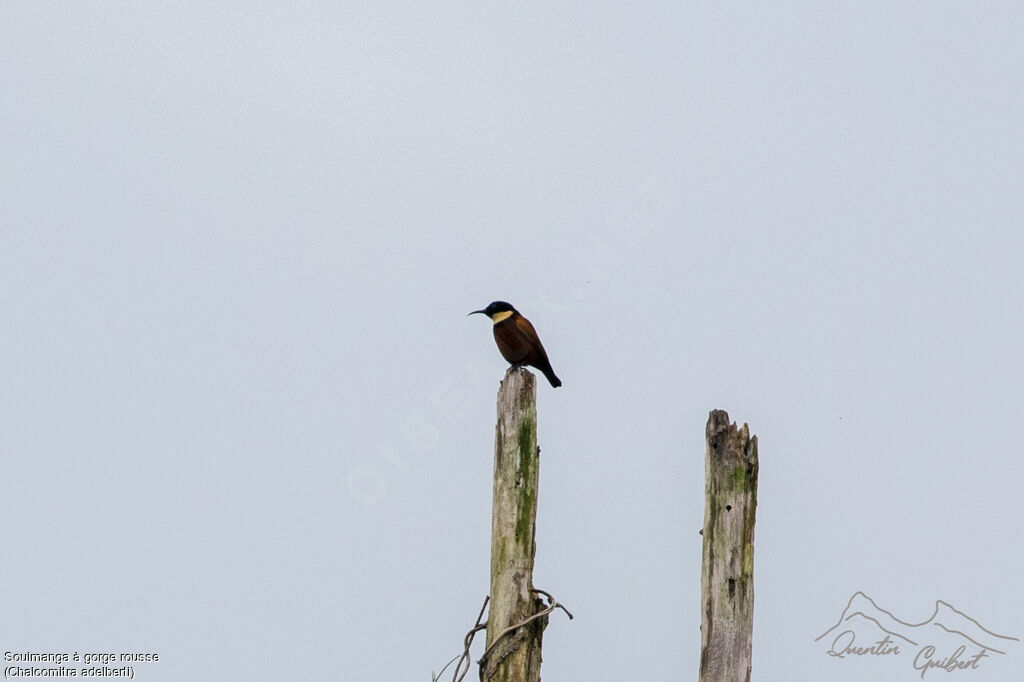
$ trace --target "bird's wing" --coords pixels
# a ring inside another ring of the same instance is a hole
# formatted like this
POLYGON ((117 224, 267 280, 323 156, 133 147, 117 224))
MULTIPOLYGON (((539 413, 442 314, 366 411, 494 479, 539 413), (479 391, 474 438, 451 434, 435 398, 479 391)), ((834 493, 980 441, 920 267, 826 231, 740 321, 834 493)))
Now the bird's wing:
POLYGON ((540 339, 530 321, 519 314, 515 321, 516 326, 521 333, 534 344, 542 357, 546 357, 546 353, 541 343, 540 339))

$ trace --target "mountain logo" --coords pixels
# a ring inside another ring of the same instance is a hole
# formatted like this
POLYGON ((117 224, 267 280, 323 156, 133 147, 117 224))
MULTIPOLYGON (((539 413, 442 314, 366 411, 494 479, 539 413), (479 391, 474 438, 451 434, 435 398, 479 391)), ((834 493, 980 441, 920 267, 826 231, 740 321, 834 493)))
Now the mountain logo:
POLYGON ((912 659, 913 668, 919 671, 922 680, 931 669, 949 672, 975 670, 980 668, 988 657, 1005 655, 1020 642, 1018 638, 997 634, 947 602, 940 600, 936 601, 934 611, 928 619, 917 624, 904 621, 882 608, 864 592, 857 591, 850 598, 837 623, 815 638, 827 646, 826 654, 837 659, 865 657, 904 657, 912 659))

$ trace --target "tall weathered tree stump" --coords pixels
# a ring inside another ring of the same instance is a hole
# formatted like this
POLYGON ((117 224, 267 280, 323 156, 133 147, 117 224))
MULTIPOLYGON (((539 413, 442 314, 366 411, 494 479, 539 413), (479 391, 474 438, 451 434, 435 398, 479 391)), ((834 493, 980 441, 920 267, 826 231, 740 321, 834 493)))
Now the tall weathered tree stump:
POLYGON ((527 370, 509 368, 498 391, 492 515, 490 598, 487 626, 487 652, 480 666, 480 679, 485 682, 540 682, 542 635, 549 619, 545 615, 502 637, 492 650, 492 645, 507 628, 521 622, 543 608, 543 603, 534 596, 532 578, 534 563, 539 461, 537 441, 536 382, 534 375, 527 370))
POLYGON ((705 473, 706 477, 701 584, 702 608, 700 682, 750 682, 754 591, 753 578, 753 547, 758 469, 757 437, 750 437, 747 424, 738 429, 725 411, 715 410, 710 413, 706 428, 705 473))

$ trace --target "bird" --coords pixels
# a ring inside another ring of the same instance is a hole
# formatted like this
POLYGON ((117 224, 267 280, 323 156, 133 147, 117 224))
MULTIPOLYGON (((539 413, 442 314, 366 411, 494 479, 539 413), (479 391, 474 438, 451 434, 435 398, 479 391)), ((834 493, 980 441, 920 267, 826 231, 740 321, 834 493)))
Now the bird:
POLYGON ((485 314, 492 320, 494 337, 499 350, 504 358, 515 368, 526 365, 534 367, 543 373, 552 387, 559 387, 563 384, 555 374, 542 344, 532 324, 509 303, 502 301, 494 301, 484 309, 475 311, 468 314, 485 314))

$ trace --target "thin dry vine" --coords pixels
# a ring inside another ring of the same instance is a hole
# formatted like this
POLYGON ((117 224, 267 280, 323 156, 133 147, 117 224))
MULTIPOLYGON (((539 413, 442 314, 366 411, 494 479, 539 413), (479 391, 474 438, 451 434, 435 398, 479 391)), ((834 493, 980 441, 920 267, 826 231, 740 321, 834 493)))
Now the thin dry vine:
MULTIPOLYGON (((548 605, 543 609, 520 622, 508 627, 499 634, 481 656, 481 660, 485 660, 488 654, 502 638, 536 619, 552 613, 556 609, 560 608, 566 613, 570 620, 574 618, 573 614, 561 604, 549 593, 543 590, 533 589, 532 592, 542 595, 547 599, 548 605)), ((475 624, 467 633, 464 639, 464 651, 458 662, 453 675, 453 682, 462 682, 469 669, 469 654, 471 645, 476 633, 487 628, 485 623, 481 623, 490 596, 485 599, 475 624), (465 669, 461 669, 464 661, 466 663, 465 669)))

